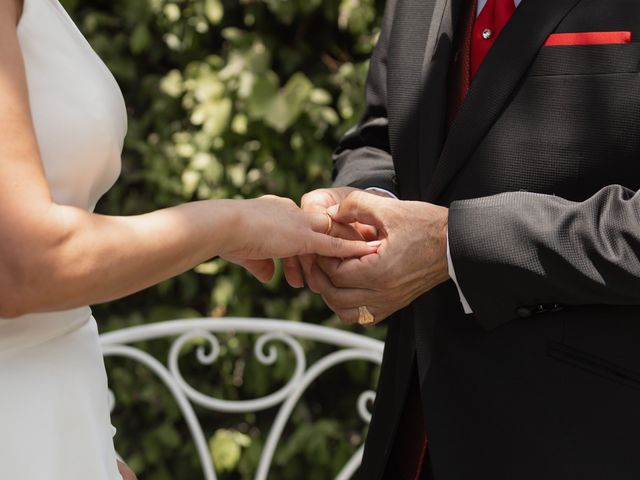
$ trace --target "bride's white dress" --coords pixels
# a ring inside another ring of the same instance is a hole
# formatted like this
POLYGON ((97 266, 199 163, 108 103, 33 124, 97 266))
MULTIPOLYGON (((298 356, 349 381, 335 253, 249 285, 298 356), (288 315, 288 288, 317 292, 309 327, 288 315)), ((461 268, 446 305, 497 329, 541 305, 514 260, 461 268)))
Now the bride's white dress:
MULTIPOLYGON (((107 381, 95 321, 88 306, 67 311, 29 315, 16 319, 0 319, 0 478, 16 480, 121 480, 117 468, 109 416, 107 381)), ((111 74, 88 44, 57 0, 25 0, 18 33, 25 64, 31 109, 42 160, 52 195, 57 203, 92 210, 98 200, 113 184, 120 172, 121 151, 126 130, 126 112, 121 92, 111 74)))

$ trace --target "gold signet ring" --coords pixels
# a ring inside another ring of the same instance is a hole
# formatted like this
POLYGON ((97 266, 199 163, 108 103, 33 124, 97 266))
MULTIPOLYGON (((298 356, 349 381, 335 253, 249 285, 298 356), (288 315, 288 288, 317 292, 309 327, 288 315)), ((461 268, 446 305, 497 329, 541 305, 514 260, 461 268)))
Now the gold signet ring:
POLYGON ((358 306, 358 323, 361 325, 370 325, 375 323, 375 316, 370 312, 366 306, 358 306))

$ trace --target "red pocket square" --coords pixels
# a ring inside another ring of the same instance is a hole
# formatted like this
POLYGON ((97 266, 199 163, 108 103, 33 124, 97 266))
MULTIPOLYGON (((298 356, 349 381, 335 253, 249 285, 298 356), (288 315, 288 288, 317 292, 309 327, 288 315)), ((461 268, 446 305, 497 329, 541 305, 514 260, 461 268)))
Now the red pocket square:
POLYGON ((631 43, 631 32, 625 31, 618 31, 614 32, 591 32, 569 33, 560 33, 550 35, 543 46, 583 45, 623 44, 631 43))

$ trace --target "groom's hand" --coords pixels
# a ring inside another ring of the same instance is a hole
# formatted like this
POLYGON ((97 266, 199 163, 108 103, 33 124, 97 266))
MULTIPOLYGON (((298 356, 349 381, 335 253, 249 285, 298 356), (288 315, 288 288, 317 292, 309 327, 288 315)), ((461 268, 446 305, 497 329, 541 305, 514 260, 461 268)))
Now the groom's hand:
POLYGON ((322 295, 328 306, 346 323, 357 323, 359 316, 359 307, 366 307, 378 322, 406 306, 422 294, 449 279, 446 252, 446 239, 449 209, 424 202, 414 202, 385 198, 362 191, 349 193, 341 202, 328 210, 335 224, 352 224, 356 222, 375 227, 382 242, 377 253, 360 258, 343 260, 321 257, 312 266, 308 281, 310 288, 322 295))

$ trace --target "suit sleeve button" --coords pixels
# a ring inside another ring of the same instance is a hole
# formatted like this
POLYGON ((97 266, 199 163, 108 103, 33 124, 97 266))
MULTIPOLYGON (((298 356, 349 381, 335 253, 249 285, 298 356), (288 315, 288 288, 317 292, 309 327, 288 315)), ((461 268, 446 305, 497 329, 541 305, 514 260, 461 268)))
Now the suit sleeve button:
POLYGON ((520 318, 528 318, 532 316, 533 314, 532 310, 528 307, 518 307, 516 310, 516 315, 520 318))

